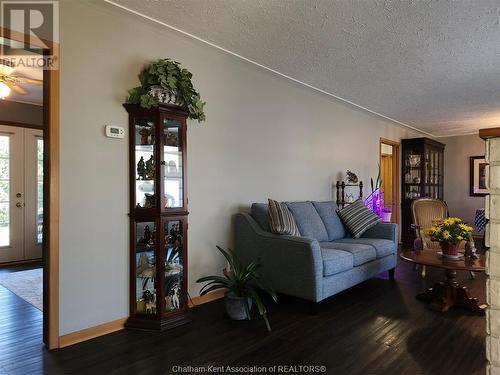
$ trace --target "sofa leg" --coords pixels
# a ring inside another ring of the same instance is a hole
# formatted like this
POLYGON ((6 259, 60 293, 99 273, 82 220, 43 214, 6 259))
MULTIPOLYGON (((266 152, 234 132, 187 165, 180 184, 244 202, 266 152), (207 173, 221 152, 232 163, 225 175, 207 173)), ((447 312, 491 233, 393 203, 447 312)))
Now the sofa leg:
POLYGON ((393 281, 394 279, 395 281, 395 268, 393 268, 389 270, 388 271, 389 280, 393 281))
POLYGON ((319 302, 317 302, 309 301, 309 311, 311 315, 315 315, 319 313, 319 302))

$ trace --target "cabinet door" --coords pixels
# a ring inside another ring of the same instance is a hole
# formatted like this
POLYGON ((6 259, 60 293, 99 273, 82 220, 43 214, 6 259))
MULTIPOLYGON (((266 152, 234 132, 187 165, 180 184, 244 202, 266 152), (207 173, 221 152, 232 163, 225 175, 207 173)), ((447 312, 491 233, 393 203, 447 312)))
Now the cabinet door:
POLYGON ((133 164, 134 170, 131 176, 135 176, 134 181, 134 194, 133 207, 137 209, 152 209, 156 207, 157 203, 156 195, 157 187, 155 184, 156 166, 155 129, 155 120, 151 117, 135 117, 133 120, 133 131, 132 135, 133 139, 133 164))
POLYGON ((135 292, 135 308, 134 310, 136 314, 143 314, 152 316, 156 314, 157 310, 156 262, 156 244, 157 240, 156 231, 156 223, 153 221, 135 222, 133 238, 134 249, 133 256, 134 266, 132 272, 134 276, 135 284, 133 287, 135 292))
POLYGON ((186 299, 185 257, 186 255, 186 217, 180 217, 164 218, 162 222, 163 233, 162 256, 164 264, 164 284, 162 290, 164 300, 163 307, 163 312, 167 313, 184 308, 186 299))
POLYGON ((423 168, 422 151, 420 147, 414 146, 406 146, 403 151, 403 159, 404 165, 403 174, 403 182, 404 180, 403 189, 404 199, 411 199, 409 200, 420 198, 423 194, 421 187, 423 180, 422 172, 423 168))
POLYGON ((161 130, 162 144, 161 164, 162 184, 161 188, 162 192, 162 197, 161 202, 163 211, 185 210, 185 120, 181 118, 169 117, 163 117, 161 130))

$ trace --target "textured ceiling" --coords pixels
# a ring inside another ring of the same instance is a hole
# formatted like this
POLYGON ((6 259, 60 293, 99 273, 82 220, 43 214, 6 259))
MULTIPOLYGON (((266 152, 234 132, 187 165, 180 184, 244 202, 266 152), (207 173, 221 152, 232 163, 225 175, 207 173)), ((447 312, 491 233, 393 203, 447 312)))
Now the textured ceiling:
POLYGON ((360 0, 165 0, 112 0, 112 2, 186 32, 274 70, 387 117, 436 135, 455 135, 469 133, 484 127, 500 126, 500 0, 466 0, 446 1, 424 0, 394 1, 360 0))

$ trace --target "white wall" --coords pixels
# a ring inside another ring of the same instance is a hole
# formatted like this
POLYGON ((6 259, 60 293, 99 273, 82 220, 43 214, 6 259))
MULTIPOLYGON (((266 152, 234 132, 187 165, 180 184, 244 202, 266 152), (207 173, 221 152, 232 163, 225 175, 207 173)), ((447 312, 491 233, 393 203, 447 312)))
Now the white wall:
POLYGON ((477 134, 471 135, 440 138, 436 140, 446 144, 445 151, 444 200, 448 203, 450 215, 460 217, 472 224, 474 223, 475 211, 479 208, 484 208, 485 202, 485 197, 469 196, 469 156, 476 156, 485 155, 485 142, 477 134))
POLYGON ((144 63, 163 57, 173 57, 193 72, 195 84, 206 103, 207 123, 190 122, 188 131, 189 227, 189 288, 191 295, 198 295, 199 287, 194 281, 200 276, 220 272, 224 263, 214 245, 227 246, 231 244, 232 215, 256 201, 265 201, 269 196, 279 200, 330 199, 332 181, 347 168, 356 171, 365 182, 377 174, 380 137, 396 140, 420 135, 360 111, 184 36, 103 3, 70 1, 61 3, 61 142, 60 334, 64 334, 128 316, 128 208, 127 141, 103 137, 103 125, 108 124, 127 126, 127 114, 121 105, 128 89, 138 84, 137 75, 144 63))

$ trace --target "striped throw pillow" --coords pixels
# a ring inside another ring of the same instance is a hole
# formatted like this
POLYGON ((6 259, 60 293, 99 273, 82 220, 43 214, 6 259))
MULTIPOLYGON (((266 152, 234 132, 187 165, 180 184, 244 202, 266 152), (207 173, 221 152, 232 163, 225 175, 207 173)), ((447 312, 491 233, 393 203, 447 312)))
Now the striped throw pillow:
POLYGON ((353 203, 349 205, 338 211, 338 214, 347 229, 350 233, 353 238, 358 238, 367 230, 374 226, 381 221, 380 217, 372 211, 365 206, 361 200, 358 200, 353 203))
POLYGON ((271 232, 282 235, 301 236, 297 226, 292 214, 291 213, 285 203, 281 203, 274 200, 268 199, 268 203, 269 221, 271 232))

